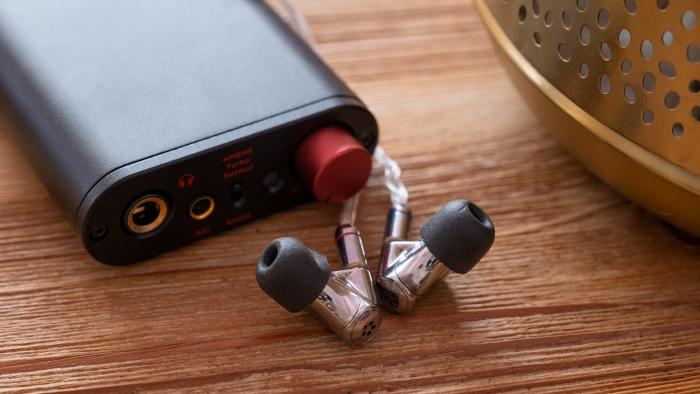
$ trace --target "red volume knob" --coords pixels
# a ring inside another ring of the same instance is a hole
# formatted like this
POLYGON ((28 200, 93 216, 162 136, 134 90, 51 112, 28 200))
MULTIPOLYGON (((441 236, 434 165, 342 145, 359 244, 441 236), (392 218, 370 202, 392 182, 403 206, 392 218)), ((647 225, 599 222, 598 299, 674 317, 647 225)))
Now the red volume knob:
POLYGON ((297 172, 307 187, 311 190, 318 201, 332 203, 341 203, 352 196, 363 188, 371 172, 372 162, 370 153, 345 129, 335 126, 330 126, 317 130, 304 140, 296 153, 295 164, 297 172))

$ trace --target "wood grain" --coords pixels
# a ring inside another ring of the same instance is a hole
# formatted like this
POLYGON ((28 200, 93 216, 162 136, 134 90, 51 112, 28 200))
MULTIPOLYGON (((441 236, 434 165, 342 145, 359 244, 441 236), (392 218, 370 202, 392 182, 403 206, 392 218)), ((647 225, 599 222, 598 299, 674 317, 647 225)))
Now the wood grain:
MULTIPOLYGON (((133 267, 112 269, 91 260, 8 136, 9 122, 0 129, 0 392, 75 391, 108 392, 359 391, 522 392, 640 391, 697 392, 700 385, 700 246, 682 239, 666 226, 601 184, 558 147, 516 94, 504 73, 470 0, 302 0, 300 4, 316 36, 320 52, 372 108, 382 125, 382 145, 403 166, 415 213, 414 230, 445 201, 464 196, 481 204, 495 219, 498 234, 494 248, 477 268, 466 276, 452 276, 432 290, 409 316, 388 316, 375 341, 364 348, 349 348, 309 314, 289 315, 259 290, 254 278, 254 263, 261 248, 273 237, 294 234, 338 263, 332 239, 338 208, 310 204, 243 227, 133 267)), ((376 173, 363 197, 360 223, 370 258, 375 268, 388 198, 376 173)))

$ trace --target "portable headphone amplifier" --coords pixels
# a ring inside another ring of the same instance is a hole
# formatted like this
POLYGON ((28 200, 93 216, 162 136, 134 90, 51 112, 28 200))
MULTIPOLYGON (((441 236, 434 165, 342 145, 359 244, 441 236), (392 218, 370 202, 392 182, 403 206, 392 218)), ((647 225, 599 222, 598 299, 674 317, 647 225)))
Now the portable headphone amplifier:
POLYGON ((0 4, 0 83, 26 125, 15 134, 38 174, 80 235, 85 247, 94 258, 106 264, 119 265, 132 263, 312 199, 340 202, 364 186, 371 169, 371 154, 379 139, 376 121, 366 107, 302 40, 262 1, 254 0, 108 0, 97 2, 90 0, 3 0, 0 4))

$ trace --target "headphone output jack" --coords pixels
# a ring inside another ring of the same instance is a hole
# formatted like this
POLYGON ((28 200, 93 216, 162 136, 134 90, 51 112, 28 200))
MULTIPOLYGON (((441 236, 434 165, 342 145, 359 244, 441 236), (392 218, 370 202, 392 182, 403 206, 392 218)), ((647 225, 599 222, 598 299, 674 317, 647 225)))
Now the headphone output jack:
POLYGON ((142 197, 138 199, 128 208, 125 219, 125 223, 128 230, 132 233, 138 235, 145 235, 153 232, 160 228, 166 221, 170 209, 167 201, 164 197, 154 194, 150 194, 142 197))
POLYGON ((189 210, 189 215, 193 220, 201 221, 207 219, 214 212, 216 204, 214 198, 210 196, 206 195, 196 198, 191 204, 189 210))

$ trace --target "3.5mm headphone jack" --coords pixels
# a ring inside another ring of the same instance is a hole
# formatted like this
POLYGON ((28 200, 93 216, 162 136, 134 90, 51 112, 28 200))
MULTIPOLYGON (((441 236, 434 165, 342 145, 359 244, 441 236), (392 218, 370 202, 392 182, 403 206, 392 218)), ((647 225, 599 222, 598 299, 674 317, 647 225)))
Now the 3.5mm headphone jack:
POLYGON ((191 204, 189 210, 189 215, 193 220, 201 221, 207 219, 215 211, 216 205, 215 199, 211 196, 207 195, 203 195, 195 199, 191 204))

